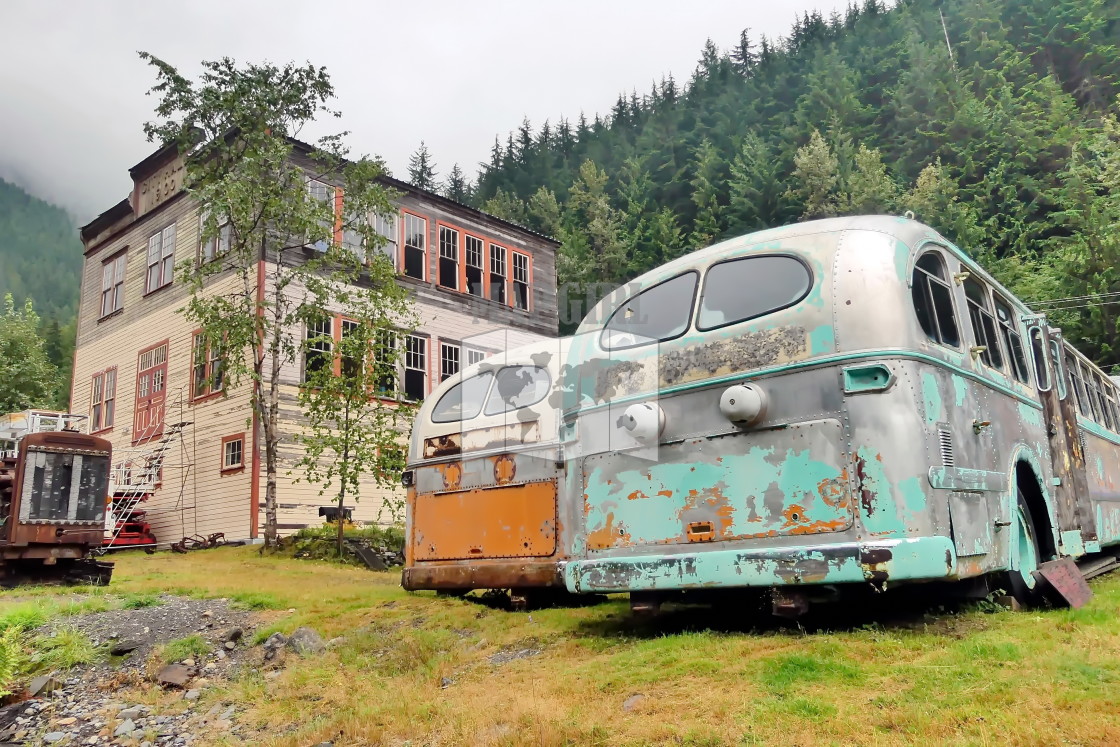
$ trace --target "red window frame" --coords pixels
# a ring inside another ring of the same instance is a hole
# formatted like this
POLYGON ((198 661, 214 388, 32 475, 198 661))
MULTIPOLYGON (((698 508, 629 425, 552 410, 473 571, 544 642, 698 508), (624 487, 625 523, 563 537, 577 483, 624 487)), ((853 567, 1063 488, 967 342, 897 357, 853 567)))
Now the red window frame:
POLYGON ((509 297, 510 305, 517 309, 527 311, 531 311, 533 306, 532 300, 533 278, 533 268, 532 255, 527 252, 511 249, 510 275, 508 281, 511 292, 509 297), (516 286, 517 282, 516 261, 515 257, 524 257, 526 266, 526 305, 523 310, 516 304, 516 286))
POLYGON ((164 415, 167 387, 167 374, 169 351, 169 338, 145 348, 138 353, 135 405, 132 439, 134 445, 162 436, 164 429, 164 415), (150 354, 151 358, 145 362, 145 356, 150 354), (163 354, 158 353, 162 347, 163 354))
POLYGON ((437 264, 437 285, 445 290, 456 291, 462 291, 465 287, 464 281, 465 277, 464 247, 465 243, 463 239, 464 232, 459 228, 451 224, 436 220, 438 245, 437 264), (450 280, 454 283, 450 286, 446 285, 443 271, 444 249, 444 230, 454 234, 454 271, 450 280))
POLYGON ((221 440, 220 462, 222 475, 244 471, 245 467, 246 453, 245 448, 245 432, 224 437, 221 440), (232 466, 227 466, 226 461, 226 448, 228 444, 233 442, 240 442, 241 446, 240 453, 240 463, 232 466))
POLYGON ((216 355, 218 349, 206 340, 202 330, 198 329, 192 333, 191 354, 190 385, 191 399, 192 403, 197 402, 221 395, 224 391, 224 378, 216 388, 210 380, 215 364, 220 364, 220 360, 216 355), (199 366, 198 354, 200 342, 204 342, 204 358, 202 362, 203 371, 202 379, 204 383, 200 389, 198 385, 199 378, 197 374, 199 366))

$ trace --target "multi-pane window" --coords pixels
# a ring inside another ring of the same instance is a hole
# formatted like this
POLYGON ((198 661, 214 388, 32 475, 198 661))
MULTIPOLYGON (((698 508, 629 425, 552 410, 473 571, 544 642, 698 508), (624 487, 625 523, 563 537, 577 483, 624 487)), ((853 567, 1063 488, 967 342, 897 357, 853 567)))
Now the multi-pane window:
POLYGON ((519 309, 528 310, 529 304, 530 272, 529 267, 529 256, 518 252, 513 252, 513 305, 519 309))
POLYGON ((305 380, 310 378, 311 374, 326 369, 331 370, 333 355, 333 319, 328 317, 323 319, 308 322, 306 333, 305 358, 305 380))
POLYGON ((147 252, 147 269, 145 291, 147 293, 163 287, 171 283, 173 278, 176 229, 175 223, 165 228, 149 237, 147 252))
POLYGON ((919 258, 915 266, 912 279, 912 296, 919 323, 928 338, 937 343, 957 348, 960 342, 952 301, 952 293, 944 263, 939 253, 930 251, 919 258))
POLYGON ((468 349, 467 352, 467 365, 473 365, 483 360, 487 356, 486 352, 480 350, 468 349))
MULTIPOLYGON (((228 220, 222 219, 216 235, 203 242, 200 247, 199 262, 204 263, 227 254, 231 248, 232 226, 228 220)), ((204 212, 200 217, 200 234, 208 216, 204 212)))
POLYGON ((156 346, 147 349, 139 353, 133 435, 134 443, 162 435, 164 424, 164 411, 168 353, 168 343, 164 342, 156 346))
POLYGON ((358 261, 365 265, 366 259, 366 244, 365 239, 359 228, 365 221, 359 216, 350 214, 347 218, 342 230, 342 247, 346 250, 354 254, 358 261))
MULTIPOLYGON (((340 359, 340 372, 342 376, 349 378, 355 378, 360 372, 362 363, 361 356, 354 356, 348 345, 342 348, 340 359)), ((340 339, 344 340, 353 335, 359 326, 358 322, 346 319, 341 320, 340 339)))
POLYGON ((192 351, 192 398, 198 398, 222 391, 224 378, 222 367, 220 345, 211 344, 203 334, 197 333, 193 336, 192 351))
POLYGON ((407 340, 404 359, 404 395, 408 400, 418 401, 423 399, 427 393, 427 339, 416 335, 408 335, 407 340))
POLYGON ((427 262, 426 256, 427 219, 408 213, 404 213, 404 275, 422 280, 426 277, 425 266, 427 262))
POLYGON ((465 262, 466 290, 469 294, 479 297, 484 297, 485 293, 484 276, 485 269, 484 264, 484 243, 482 239, 467 234, 464 239, 465 251, 465 262))
POLYGON ((127 251, 123 251, 115 257, 110 259, 103 264, 102 277, 101 316, 107 316, 123 307, 124 285, 127 251))
POLYGON ((506 281, 507 273, 505 248, 491 243, 490 248, 490 300, 496 301, 500 303, 506 303, 506 281))
POLYGON ((397 258, 398 242, 396 217, 392 215, 378 215, 374 216, 373 226, 374 230, 382 239, 377 250, 389 260, 393 267, 397 268, 397 258))
POLYGON ((989 302, 987 288, 972 277, 964 281, 966 301, 973 332, 974 343, 978 350, 980 360, 986 365, 993 368, 1002 368, 1003 364, 996 327, 996 323, 989 302))
POLYGON ((1003 342, 1009 361, 1011 370, 1015 378, 1020 382, 1027 383, 1029 379, 1029 374, 1023 342, 1014 314, 1009 305, 997 297, 994 301, 996 316, 1003 342))
POLYGON ((91 419, 90 432, 96 432, 110 428, 114 425, 115 403, 115 393, 117 369, 114 367, 93 376, 91 403, 91 419))
POLYGON ((451 289, 458 289, 459 281, 459 231, 443 226, 439 226, 439 274, 438 281, 440 286, 451 289))
POLYGON ((222 440, 222 471, 238 470, 244 467, 244 434, 239 434, 235 436, 224 437, 222 440))
POLYGON ((320 223, 321 228, 311 238, 310 243, 317 251, 326 252, 329 247, 334 236, 336 219, 335 215, 336 209, 335 191, 334 187, 318 180, 308 179, 308 193, 312 199, 323 203, 325 207, 322 211, 324 215, 320 223))
POLYGON ((440 347, 440 381, 443 381, 458 373, 460 369, 460 346, 455 344, 445 343, 441 342, 440 347))
POLYGON ((377 368, 377 390, 384 395, 394 395, 398 388, 398 381, 397 362, 394 357, 397 349, 397 337, 395 333, 389 330, 382 330, 377 333, 374 354, 374 364, 377 368))

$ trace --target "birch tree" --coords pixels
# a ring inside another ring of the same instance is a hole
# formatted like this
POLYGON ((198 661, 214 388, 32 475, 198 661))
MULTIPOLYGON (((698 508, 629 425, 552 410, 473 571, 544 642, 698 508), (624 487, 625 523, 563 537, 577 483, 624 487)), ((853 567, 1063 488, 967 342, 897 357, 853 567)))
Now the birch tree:
POLYGON ((181 263, 179 273, 192 295, 181 312, 198 327, 207 343, 218 348, 227 391, 247 384, 252 411, 257 418, 265 473, 264 543, 271 548, 277 542, 277 478, 279 471, 281 369, 302 351, 306 321, 351 306, 376 310, 384 323, 405 324, 409 306, 391 263, 377 249, 385 240, 370 226, 373 216, 393 214, 392 194, 378 181, 386 167, 377 157, 349 159, 342 133, 321 137, 309 147, 295 140, 316 119, 340 116, 330 105, 335 93, 326 69, 312 65, 239 64, 230 58, 203 62, 200 78, 191 81, 168 63, 143 51, 139 56, 153 67, 157 81, 149 93, 157 98, 156 120, 144 125, 149 141, 176 145, 185 157, 185 189, 201 208, 201 256, 181 263))

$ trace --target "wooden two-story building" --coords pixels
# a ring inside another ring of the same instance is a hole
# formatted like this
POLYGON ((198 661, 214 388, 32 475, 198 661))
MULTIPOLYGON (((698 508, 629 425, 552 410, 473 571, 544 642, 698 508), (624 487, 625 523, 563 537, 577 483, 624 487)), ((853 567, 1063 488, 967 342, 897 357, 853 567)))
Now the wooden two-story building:
MULTIPOLYGON (((198 331, 181 312, 191 292, 176 276, 176 266, 185 261, 204 261, 221 248, 200 242, 200 206, 183 190, 184 164, 174 148, 162 148, 132 168, 133 192, 81 229, 84 263, 71 394, 71 411, 89 415, 89 431, 113 442, 116 463, 140 462, 163 442, 166 449, 158 484, 145 506, 152 530, 161 543, 221 531, 230 539, 258 538, 263 528, 264 458, 249 399, 249 382, 235 388, 218 382, 198 331)), ((371 218, 386 241, 383 250, 397 266, 399 281, 410 293, 420 325, 405 336, 398 375, 402 397, 421 400, 440 380, 494 351, 557 335, 556 242, 527 229, 386 176, 383 182, 397 194, 395 215, 371 218)), ((331 505, 331 497, 298 477, 299 445, 290 437, 301 428, 297 397, 307 359, 301 356, 282 367, 282 416, 286 434, 281 446, 278 497, 279 526, 282 532, 320 523, 319 508, 331 505)), ((353 509, 355 520, 386 521, 385 494, 370 486, 353 509)), ((344 308, 318 330, 292 330, 295 337, 342 334, 344 308)), ((311 181, 308 189, 331 196, 333 185, 311 181)), ((208 287, 220 290, 223 279, 219 275, 208 287)))

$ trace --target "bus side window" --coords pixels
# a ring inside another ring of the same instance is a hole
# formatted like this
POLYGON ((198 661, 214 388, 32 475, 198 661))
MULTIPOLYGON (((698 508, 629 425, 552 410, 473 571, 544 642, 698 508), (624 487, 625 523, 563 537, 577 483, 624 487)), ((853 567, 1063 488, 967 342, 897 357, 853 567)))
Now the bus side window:
POLYGON ((1045 347, 1041 328, 1036 326, 1030 329, 1029 333, 1035 369, 1037 386, 1040 391, 1049 391, 1051 387, 1050 375, 1045 356, 1045 347))
POLYGON ((1071 386, 1073 390, 1078 411, 1084 416, 1088 416, 1087 410, 1085 404, 1086 397, 1084 385, 1081 374, 1079 363, 1070 346, 1066 344, 1065 349, 1066 368, 1069 373, 1071 386))
POLYGON ((995 322, 988 300, 988 292, 985 286, 973 278, 967 278, 964 283, 967 307, 973 331, 974 344, 982 349, 979 354, 984 364, 993 368, 1003 368, 1003 362, 995 322))
POLYGON ((1113 430, 1120 430, 1120 419, 1118 419, 1115 391, 1110 381, 1106 378, 1102 383, 1111 423, 1109 427, 1113 430))
POLYGON ((1096 381, 1093 371, 1083 364, 1082 368, 1083 378, 1085 382, 1090 411, 1089 415, 1096 423, 1103 423, 1103 419, 1101 413, 1096 381))
POLYGON ((1063 400, 1067 397, 1068 391, 1065 374, 1064 363, 1064 359, 1061 353, 1061 348, 1059 342, 1054 339, 1050 339, 1050 352, 1054 370, 1059 398, 1063 400))
POLYGON ((606 350, 619 350, 672 339, 683 335, 690 325, 698 280, 698 272, 690 271, 674 277, 644 290, 623 302, 609 317, 600 336, 600 344, 606 350))
POLYGON ((1029 383, 1029 371, 1022 339, 1016 319, 1009 305, 997 296, 994 302, 996 314, 999 325, 1004 347, 1007 353, 1011 371, 1017 381, 1024 383, 1029 383))
POLYGON ((960 341, 953 309, 951 288, 949 284, 944 262, 939 253, 930 250, 916 261, 912 279, 912 297, 919 323, 929 339, 937 343, 958 348, 960 341))

